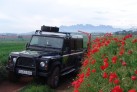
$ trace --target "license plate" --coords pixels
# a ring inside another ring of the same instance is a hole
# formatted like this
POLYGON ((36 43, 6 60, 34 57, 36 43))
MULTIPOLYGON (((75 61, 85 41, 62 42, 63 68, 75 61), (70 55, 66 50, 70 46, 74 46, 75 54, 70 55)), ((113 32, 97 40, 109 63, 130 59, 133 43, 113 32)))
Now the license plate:
POLYGON ((32 71, 22 70, 18 70, 18 73, 21 74, 32 75, 32 71))

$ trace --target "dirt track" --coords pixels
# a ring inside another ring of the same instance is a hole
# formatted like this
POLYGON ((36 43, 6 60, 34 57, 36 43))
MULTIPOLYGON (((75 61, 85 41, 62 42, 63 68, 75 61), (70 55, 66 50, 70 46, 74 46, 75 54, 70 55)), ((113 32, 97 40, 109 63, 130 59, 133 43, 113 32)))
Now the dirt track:
POLYGON ((21 78, 19 82, 17 83, 13 83, 8 81, 4 81, 1 83, 0 84, 0 92, 18 92, 19 90, 20 89, 30 82, 32 79, 33 78, 21 78))
MULTIPOLYGON (((0 83, 0 92, 17 92, 27 84, 32 81, 32 80, 31 76, 30 78, 21 78, 21 80, 17 83, 12 83, 8 81, 3 81, 5 82, 0 83)), ((72 92, 72 88, 71 84, 72 80, 76 77, 72 74, 67 74, 69 75, 66 75, 62 77, 61 77, 60 81, 61 79, 59 87, 54 91, 57 92, 72 92)))

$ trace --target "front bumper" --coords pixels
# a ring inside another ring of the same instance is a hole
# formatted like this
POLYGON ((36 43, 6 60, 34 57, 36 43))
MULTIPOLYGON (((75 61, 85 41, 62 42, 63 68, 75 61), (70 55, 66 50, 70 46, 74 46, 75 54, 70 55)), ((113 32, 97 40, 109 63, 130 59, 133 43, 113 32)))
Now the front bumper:
POLYGON ((18 68, 16 68, 14 69, 8 66, 6 66, 6 69, 9 71, 11 71, 18 75, 27 76, 37 77, 40 76, 45 77, 49 77, 47 76, 51 73, 47 72, 43 71, 45 72, 42 71, 37 71, 34 69, 18 68))

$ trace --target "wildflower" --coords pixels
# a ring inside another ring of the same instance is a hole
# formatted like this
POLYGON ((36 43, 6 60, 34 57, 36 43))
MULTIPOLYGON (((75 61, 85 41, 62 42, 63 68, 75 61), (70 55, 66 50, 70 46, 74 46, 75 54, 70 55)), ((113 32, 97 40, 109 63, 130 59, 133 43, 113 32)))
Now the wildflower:
POLYGON ((86 73, 86 77, 89 77, 90 75, 90 68, 88 68, 86 73))
POLYGON ((92 69, 92 73, 95 73, 96 71, 96 69, 92 69))
POLYGON ((112 63, 116 63, 117 59, 117 56, 113 56, 112 59, 112 63))
POLYGON ((96 62, 96 60, 92 60, 91 63, 93 66, 96 62))
POLYGON ((120 88, 120 86, 116 86, 110 91, 113 92, 123 92, 123 90, 124 89, 120 88))
POLYGON ((78 89, 75 89, 74 92, 79 92, 78 89))
POLYGON ((103 65, 99 67, 102 69, 100 70, 105 70, 107 68, 103 65))
POLYGON ((137 41, 137 39, 135 39, 132 41, 132 43, 136 43, 137 41))
POLYGON ((115 78, 116 80, 117 76, 116 73, 110 73, 109 80, 109 82, 112 82, 115 78))
POLYGON ((108 75, 105 71, 102 76, 104 78, 108 78, 108 75))
POLYGON ((108 58, 106 58, 102 61, 104 62, 108 62, 108 58))
POLYGON ((82 74, 78 74, 79 79, 80 78, 84 78, 84 73, 80 73, 82 74))
POLYGON ((137 70, 135 70, 135 74, 137 74, 137 70))
POLYGON ((137 80, 137 77, 135 76, 131 76, 131 78, 133 81, 137 80))
POLYGON ((82 66, 84 66, 84 67, 88 65, 89 62, 87 58, 83 63, 82 66))
POLYGON ((119 84, 120 81, 117 79, 115 79, 114 82, 114 84, 119 84))
POLYGON ((96 47, 92 49, 91 52, 93 54, 99 51, 99 49, 100 48, 96 47))
POLYGON ((123 66, 126 66, 127 64, 124 60, 122 63, 123 66))
POLYGON ((120 50, 119 55, 122 56, 123 55, 125 51, 124 48, 120 50))

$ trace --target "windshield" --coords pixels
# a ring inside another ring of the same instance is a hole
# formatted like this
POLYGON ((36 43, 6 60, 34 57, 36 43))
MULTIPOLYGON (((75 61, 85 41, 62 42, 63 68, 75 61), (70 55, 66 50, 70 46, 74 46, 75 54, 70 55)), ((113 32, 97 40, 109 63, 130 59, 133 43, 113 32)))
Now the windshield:
POLYGON ((33 36, 30 42, 30 45, 36 46, 40 46, 50 48, 62 48, 63 43, 63 39, 59 38, 50 37, 38 36, 33 36))

